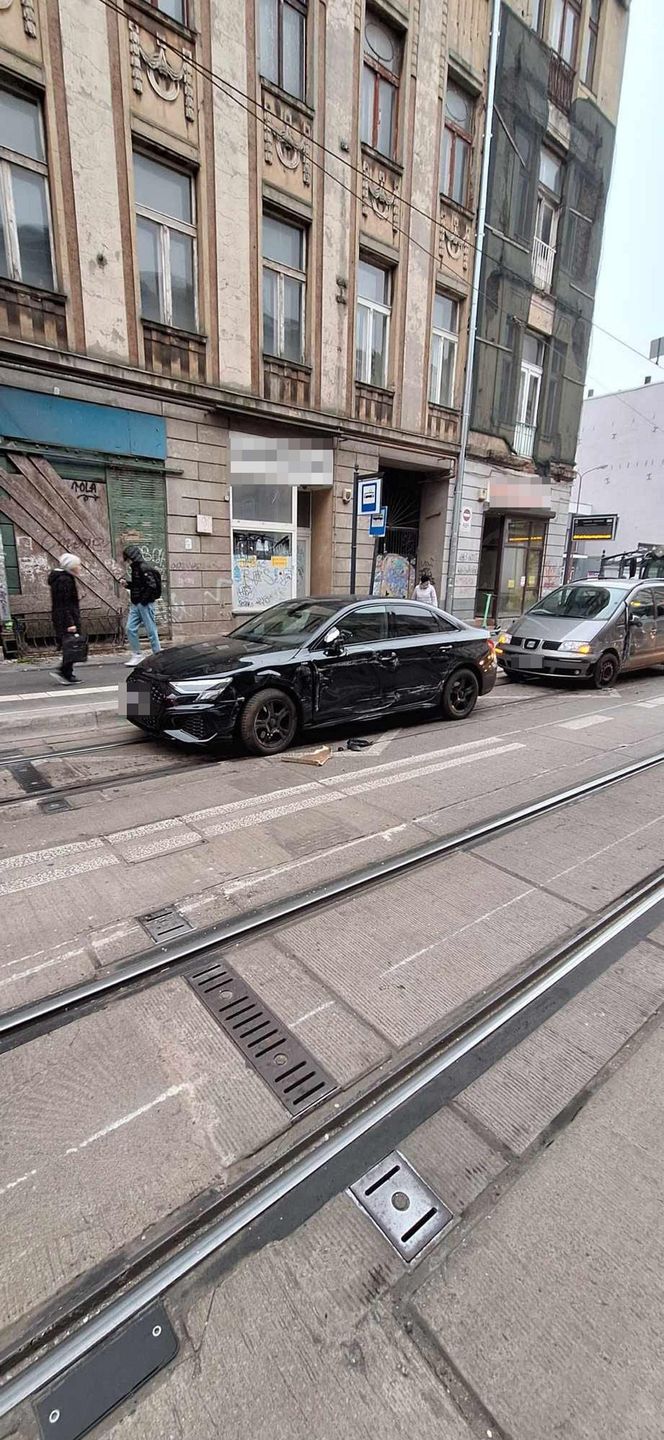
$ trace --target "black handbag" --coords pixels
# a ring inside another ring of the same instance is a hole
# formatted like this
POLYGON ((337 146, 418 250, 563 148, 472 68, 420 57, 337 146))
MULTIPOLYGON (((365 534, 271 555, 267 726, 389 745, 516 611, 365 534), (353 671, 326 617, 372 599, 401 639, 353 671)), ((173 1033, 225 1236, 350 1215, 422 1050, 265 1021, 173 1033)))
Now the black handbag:
POLYGON ((87 662, 89 648, 87 636, 77 633, 66 633, 63 638, 62 645, 62 664, 71 664, 87 662))

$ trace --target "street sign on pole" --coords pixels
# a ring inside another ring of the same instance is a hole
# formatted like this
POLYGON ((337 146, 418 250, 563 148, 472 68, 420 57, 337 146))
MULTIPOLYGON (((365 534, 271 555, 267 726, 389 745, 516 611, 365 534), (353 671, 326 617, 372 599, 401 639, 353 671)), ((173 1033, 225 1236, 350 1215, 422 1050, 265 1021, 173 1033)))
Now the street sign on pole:
POLYGON ((381 510, 382 473, 360 477, 359 482, 358 505, 358 514, 372 516, 381 510))
POLYGON ((382 538, 385 536, 387 527, 387 507, 382 507, 379 511, 371 516, 369 524, 369 535, 376 538, 382 538))

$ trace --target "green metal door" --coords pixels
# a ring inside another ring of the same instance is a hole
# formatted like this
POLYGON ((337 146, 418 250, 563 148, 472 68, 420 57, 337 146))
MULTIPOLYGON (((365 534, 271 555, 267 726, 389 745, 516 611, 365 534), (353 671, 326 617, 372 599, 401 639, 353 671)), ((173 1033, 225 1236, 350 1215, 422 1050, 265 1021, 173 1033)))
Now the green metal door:
POLYGON ((162 579, 162 597, 157 603, 156 610, 160 630, 167 630, 169 626, 168 562, 165 481, 163 473, 157 470, 119 469, 109 466, 107 470, 107 493, 112 546, 115 557, 120 560, 125 545, 136 544, 141 550, 145 558, 159 569, 162 579))

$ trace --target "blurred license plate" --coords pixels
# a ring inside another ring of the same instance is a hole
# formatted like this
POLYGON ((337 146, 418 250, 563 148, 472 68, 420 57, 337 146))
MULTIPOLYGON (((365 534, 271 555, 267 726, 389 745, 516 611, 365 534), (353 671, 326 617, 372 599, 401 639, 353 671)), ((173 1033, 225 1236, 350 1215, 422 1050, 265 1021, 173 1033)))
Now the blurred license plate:
POLYGON ((119 693, 119 711, 128 718, 137 718, 146 719, 150 718, 152 711, 152 699, 150 686, 139 685, 129 679, 123 686, 124 695, 119 693))

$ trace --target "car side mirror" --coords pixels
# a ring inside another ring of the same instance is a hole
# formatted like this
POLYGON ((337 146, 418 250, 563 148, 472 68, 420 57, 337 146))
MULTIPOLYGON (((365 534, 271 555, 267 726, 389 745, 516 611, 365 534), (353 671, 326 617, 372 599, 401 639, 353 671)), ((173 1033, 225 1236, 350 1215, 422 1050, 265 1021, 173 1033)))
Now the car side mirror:
POLYGON ((342 642, 341 633, 338 627, 334 626, 324 635, 322 644, 325 651, 331 654, 339 654, 342 648, 342 642))

